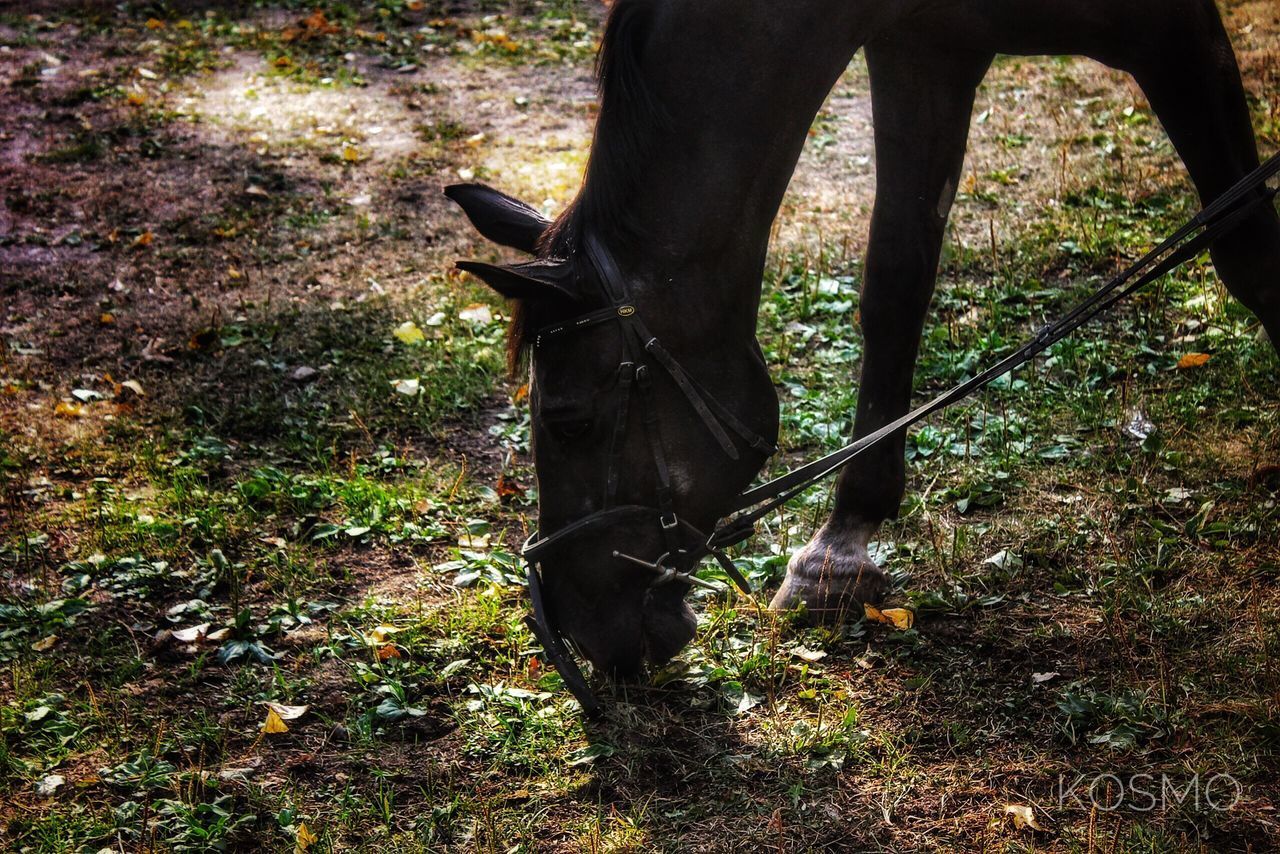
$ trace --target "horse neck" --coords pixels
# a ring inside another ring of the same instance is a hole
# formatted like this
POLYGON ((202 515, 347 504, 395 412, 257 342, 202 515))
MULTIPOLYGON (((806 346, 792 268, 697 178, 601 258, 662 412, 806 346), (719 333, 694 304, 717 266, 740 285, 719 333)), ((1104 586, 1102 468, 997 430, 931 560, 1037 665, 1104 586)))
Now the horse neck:
MULTIPOLYGON (((762 2, 743 10, 740 1, 664 4, 654 12, 632 73, 664 114, 658 128, 652 128, 642 156, 622 166, 633 171, 626 198, 612 201, 623 207, 635 236, 627 264, 654 289, 672 285, 697 294, 692 310, 724 333, 753 336, 769 233, 814 117, 856 50, 867 27, 862 3, 834 3, 829 0, 789 0, 786 16, 762 2)), ((591 155, 594 164, 605 159, 608 146, 621 147, 645 117, 603 114, 591 155)), ((592 181, 612 179, 589 167, 587 193, 592 181)), ((605 106, 610 104, 606 80, 605 106)))

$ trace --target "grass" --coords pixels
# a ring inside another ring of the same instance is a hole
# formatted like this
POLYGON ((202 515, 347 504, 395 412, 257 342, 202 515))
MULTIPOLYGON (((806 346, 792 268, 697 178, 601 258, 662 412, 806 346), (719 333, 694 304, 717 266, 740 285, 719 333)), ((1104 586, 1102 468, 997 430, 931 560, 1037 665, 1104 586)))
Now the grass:
MULTIPOLYGON (((1278 359, 1201 258, 1007 380, 912 432, 907 445, 910 487, 901 517, 885 526, 874 551, 918 621, 905 632, 862 621, 822 628, 764 611, 760 598, 697 591, 698 641, 643 684, 604 686, 610 716, 586 723, 527 629, 516 552, 537 504, 522 391, 503 376, 505 307, 447 270, 453 257, 491 252, 468 242, 434 190, 462 169, 507 168, 482 146, 499 145, 512 162, 579 162, 564 140, 536 148, 543 106, 535 81, 586 74, 597 13, 576 3, 474 4, 446 24, 439 3, 287 4, 189 18, 128 6, 90 18, 9 16, 19 83, 2 103, 30 157, 6 196, 15 221, 0 248, 45 253, 17 271, 0 372, 0 836, 14 850, 569 850, 798 849, 1138 851, 1272 849, 1279 727, 1278 359), (371 92, 388 128, 303 143, 264 122, 258 132, 201 112, 222 75, 284 87, 299 99, 340 87, 352 105, 371 92), (1106 774, 1186 785, 1229 773, 1242 789, 1233 810, 1164 797, 1158 810, 1100 810, 1060 796, 1062 782, 1106 774), (45 51, 98 69, 91 82, 43 74, 45 51), (458 106, 484 99, 521 118, 511 129, 458 106), (264 733, 269 702, 306 710, 264 733), (1043 831, 1017 827, 1008 804, 1032 807, 1043 831), (356 140, 362 157, 345 161, 335 140, 356 140), (1198 368, 1177 367, 1188 352, 1213 357, 1198 368)), ((1153 117, 1124 90, 1072 60, 1003 60, 983 93, 976 162, 966 174, 916 377, 919 397, 935 394, 998 358, 1195 211, 1153 117), (1059 127, 1001 125, 1002 98, 1026 90, 1080 113, 1059 127)), ((861 230, 781 243, 770 256, 759 333, 783 401, 784 465, 844 443, 857 398, 861 230)), ((776 515, 735 559, 756 588, 767 591, 830 507, 825 486, 776 515)), ((838 158, 850 129, 833 107, 818 120, 809 157, 838 158)), ((865 98, 866 76, 855 68, 839 88, 845 99, 865 98)), ((1275 125, 1271 98, 1252 102, 1264 139, 1275 125)), ((503 171, 498 182, 561 182, 503 171)))

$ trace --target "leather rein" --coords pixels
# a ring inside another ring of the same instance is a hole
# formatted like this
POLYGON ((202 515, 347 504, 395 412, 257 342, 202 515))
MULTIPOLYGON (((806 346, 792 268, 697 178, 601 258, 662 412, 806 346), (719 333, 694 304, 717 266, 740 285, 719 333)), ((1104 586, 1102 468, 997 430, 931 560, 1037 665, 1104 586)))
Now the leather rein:
POLYGON ((1027 343, 1001 361, 900 418, 838 450, 743 493, 709 536, 678 516, 674 506, 669 471, 654 400, 653 367, 659 368, 671 378, 730 460, 740 459, 740 452, 729 432, 766 459, 776 453, 775 445, 748 428, 681 367, 640 319, 625 279, 607 248, 591 233, 585 238, 585 255, 602 282, 608 306, 541 330, 535 337, 535 350, 555 338, 606 323, 619 323, 624 341, 623 359, 618 368, 619 403, 616 410, 605 489, 604 508, 544 537, 535 531, 523 547, 532 613, 525 621, 587 716, 596 716, 602 709, 544 602, 541 573, 542 558, 568 542, 626 517, 653 516, 661 527, 666 552, 652 561, 614 551, 613 557, 649 569, 654 575, 652 586, 675 582, 721 590, 691 572, 702 559, 712 556, 739 588, 749 596, 750 585, 724 551, 752 537, 756 523, 874 446, 939 411, 971 395, 1029 361, 1138 290, 1206 251, 1215 241, 1280 192, 1266 183, 1280 172, 1279 153, 1217 199, 1175 233, 1058 320, 1043 327, 1027 343), (640 398, 642 421, 658 482, 654 507, 616 506, 619 468, 634 395, 640 398), (682 539, 702 544, 682 549, 682 539))

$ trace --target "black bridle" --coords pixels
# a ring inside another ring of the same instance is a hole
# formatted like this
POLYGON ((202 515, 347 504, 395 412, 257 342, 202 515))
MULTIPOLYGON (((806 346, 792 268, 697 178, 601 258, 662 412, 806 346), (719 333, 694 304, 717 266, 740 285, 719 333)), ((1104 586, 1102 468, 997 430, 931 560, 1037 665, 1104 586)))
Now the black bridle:
POLYGON ((754 431, 720 403, 680 365, 643 323, 626 282, 610 252, 593 234, 585 236, 585 254, 603 287, 608 304, 603 308, 539 330, 534 339, 535 351, 558 338, 603 324, 618 324, 623 342, 622 358, 617 370, 617 400, 601 509, 545 537, 534 531, 523 547, 533 616, 526 621, 567 686, 590 715, 600 710, 544 601, 540 566, 544 558, 572 541, 621 521, 649 518, 659 526, 665 551, 651 560, 614 550, 612 557, 648 569, 653 575, 651 587, 675 582, 719 589, 689 572, 707 555, 715 556, 731 579, 746 593, 750 593, 749 584, 722 550, 707 546, 711 538, 677 514, 655 396, 654 374, 658 368, 671 379, 730 460, 741 459, 741 453, 730 432, 764 461, 775 453, 777 446, 754 431), (650 453, 657 484, 653 506, 617 505, 620 467, 635 397, 650 453))
POLYGON ((1279 153, 1217 199, 1173 235, 1060 319, 1044 327, 1026 344, 995 365, 882 428, 834 452, 743 493, 709 537, 678 516, 674 504, 667 462, 654 399, 652 367, 661 368, 675 383, 730 460, 741 458, 730 431, 766 460, 777 448, 746 426, 691 377, 648 330, 636 311, 626 280, 606 247, 591 233, 585 239, 585 254, 603 285, 608 306, 538 332, 534 349, 557 337, 605 323, 619 323, 625 345, 618 373, 619 395, 605 483, 605 507, 544 538, 536 531, 523 546, 533 614, 525 621, 588 716, 602 710, 544 603, 540 568, 543 558, 575 539, 625 519, 656 518, 667 551, 652 561, 614 551, 613 557, 644 567, 654 573, 653 586, 675 582, 716 588, 691 573, 702 558, 713 557, 741 590, 750 595, 751 587, 724 552, 751 537, 757 522, 875 445, 981 389, 1040 354, 1128 296, 1207 250, 1212 243, 1278 194, 1266 182, 1280 172, 1279 153), (633 390, 638 390, 644 429, 658 479, 654 506, 616 506, 619 466, 630 417, 633 390))

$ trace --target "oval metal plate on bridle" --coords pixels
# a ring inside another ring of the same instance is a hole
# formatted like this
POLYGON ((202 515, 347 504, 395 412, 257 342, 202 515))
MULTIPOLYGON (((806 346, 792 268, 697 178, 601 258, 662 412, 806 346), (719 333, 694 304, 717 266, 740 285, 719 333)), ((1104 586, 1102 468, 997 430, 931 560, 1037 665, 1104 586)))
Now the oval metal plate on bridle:
POLYGON ((623 317, 630 317, 636 314, 636 308, 631 305, 623 305, 618 308, 617 311, 618 316, 623 317))

